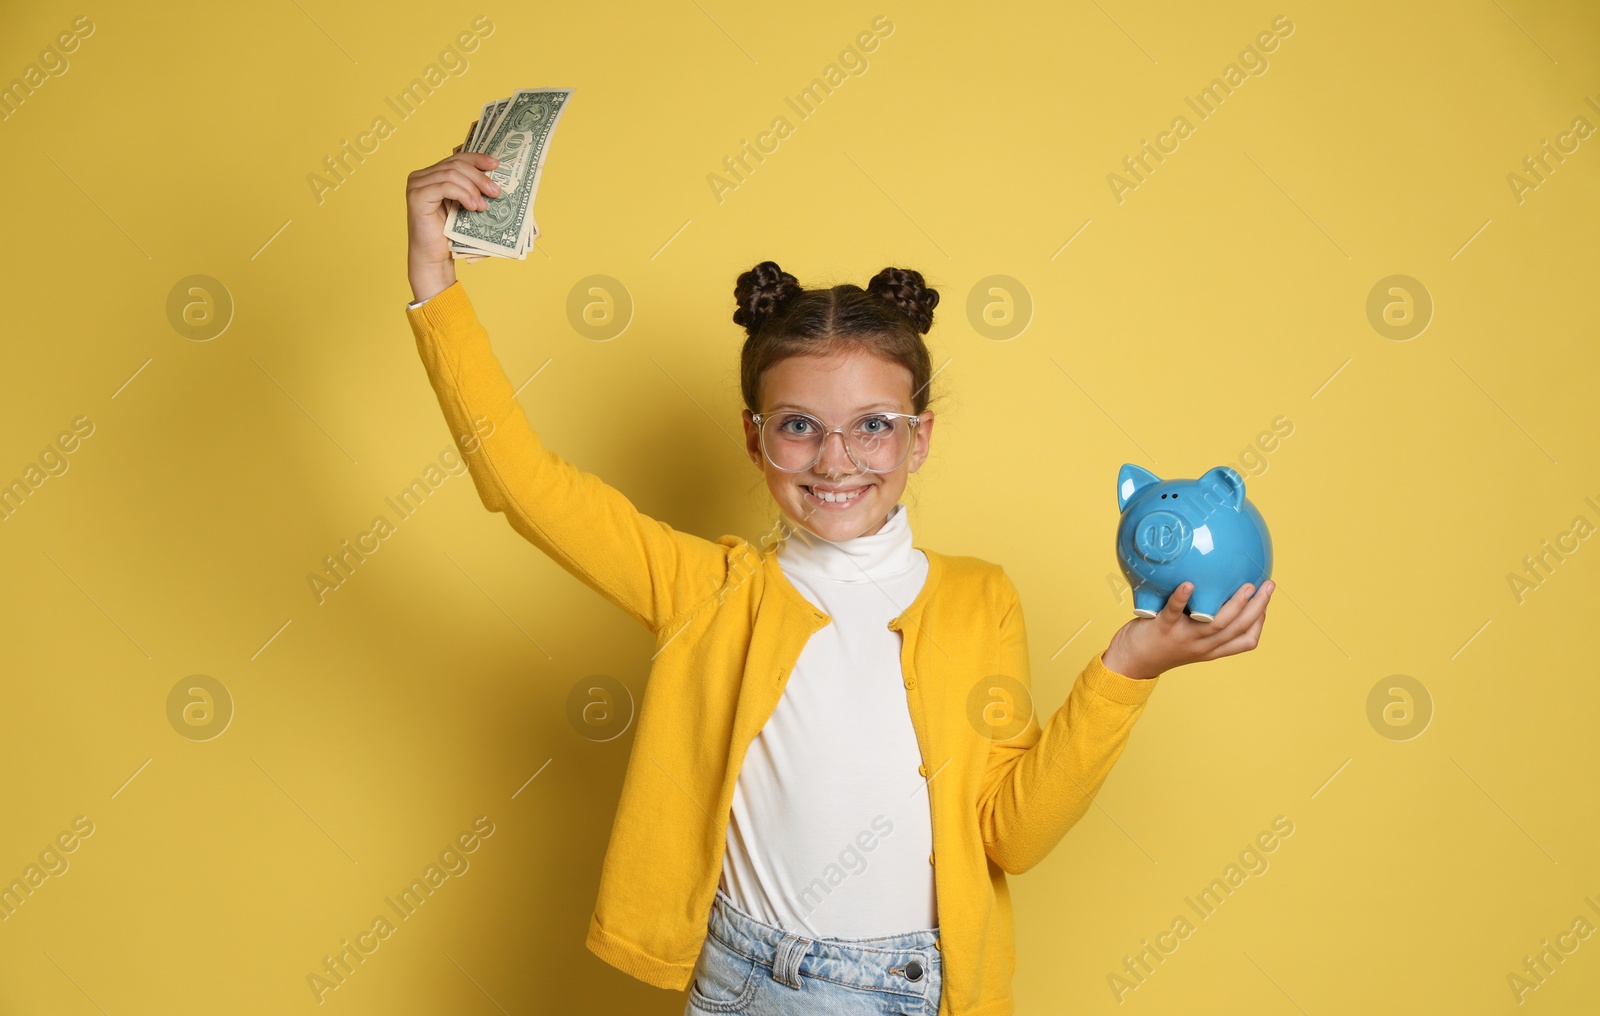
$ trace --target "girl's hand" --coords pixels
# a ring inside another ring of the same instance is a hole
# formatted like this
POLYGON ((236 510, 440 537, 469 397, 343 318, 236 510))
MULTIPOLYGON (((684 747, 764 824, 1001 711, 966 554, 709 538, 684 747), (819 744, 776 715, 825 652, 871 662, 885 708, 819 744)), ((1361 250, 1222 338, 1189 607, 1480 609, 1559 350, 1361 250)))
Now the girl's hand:
POLYGON ((500 188, 484 171, 495 167, 499 161, 485 154, 457 151, 441 161, 409 175, 406 190, 408 214, 408 274, 415 302, 426 300, 452 285, 456 278, 449 240, 442 234, 452 201, 472 210, 486 209, 485 195, 498 196, 500 188))
POLYGON ((1242 653, 1256 648, 1275 583, 1268 579, 1257 596, 1254 584, 1243 585, 1209 622, 1201 622, 1183 613, 1194 586, 1186 581, 1171 594, 1161 612, 1153 618, 1134 618, 1116 632, 1101 660, 1111 671, 1136 679, 1150 679, 1178 666, 1242 653))

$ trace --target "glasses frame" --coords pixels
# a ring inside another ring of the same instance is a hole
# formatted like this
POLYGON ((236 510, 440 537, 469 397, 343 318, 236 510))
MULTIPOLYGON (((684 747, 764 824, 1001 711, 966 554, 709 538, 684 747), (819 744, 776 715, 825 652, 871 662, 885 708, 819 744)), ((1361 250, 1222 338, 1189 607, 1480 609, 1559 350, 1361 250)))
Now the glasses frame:
POLYGON ((818 443, 817 455, 809 465, 795 469, 787 469, 776 462, 766 448, 764 423, 773 418, 773 414, 761 413, 752 413, 752 422, 756 424, 758 431, 758 443, 765 458, 774 468, 787 473, 798 473, 813 470, 820 461, 826 450, 828 437, 835 433, 840 435, 848 458, 860 471, 881 474, 890 473, 901 467, 908 459, 917 434, 917 429, 922 421, 920 414, 911 414, 875 411, 864 413, 850 421, 851 425, 869 417, 877 417, 907 420, 912 431, 904 456, 893 466, 886 469, 873 469, 865 465, 857 459, 848 436, 842 427, 831 427, 811 414, 796 410, 779 410, 780 414, 803 417, 817 424, 823 432, 818 443))

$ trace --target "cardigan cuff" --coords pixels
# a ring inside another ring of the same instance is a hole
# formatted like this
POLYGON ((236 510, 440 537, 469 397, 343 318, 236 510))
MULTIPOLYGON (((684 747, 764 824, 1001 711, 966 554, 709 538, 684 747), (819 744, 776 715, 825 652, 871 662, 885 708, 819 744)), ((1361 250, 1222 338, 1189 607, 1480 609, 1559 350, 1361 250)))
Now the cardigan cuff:
POLYGON ((474 309, 461 282, 457 280, 444 290, 423 302, 421 306, 412 307, 408 304, 406 314, 415 332, 437 332, 454 330, 477 322, 474 309))
POLYGON ((1084 681, 1088 688, 1106 698, 1123 705, 1138 705, 1144 703, 1152 693, 1161 678, 1135 679, 1111 670, 1103 664, 1103 650, 1090 661, 1084 673, 1084 681))

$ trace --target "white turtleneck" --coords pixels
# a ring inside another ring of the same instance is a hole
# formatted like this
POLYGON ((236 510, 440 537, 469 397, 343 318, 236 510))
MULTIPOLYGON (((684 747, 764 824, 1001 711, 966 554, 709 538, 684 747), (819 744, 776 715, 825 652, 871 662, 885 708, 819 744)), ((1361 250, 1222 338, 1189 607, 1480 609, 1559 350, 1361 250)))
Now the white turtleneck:
POLYGON ((807 641, 774 712, 748 750, 736 782, 720 886, 742 910, 770 924, 810 937, 878 937, 937 926, 928 797, 900 665, 901 634, 887 627, 918 596, 928 573, 927 555, 914 548, 906 508, 898 503, 879 532, 833 544, 785 520, 778 558, 785 577, 832 620, 807 641))

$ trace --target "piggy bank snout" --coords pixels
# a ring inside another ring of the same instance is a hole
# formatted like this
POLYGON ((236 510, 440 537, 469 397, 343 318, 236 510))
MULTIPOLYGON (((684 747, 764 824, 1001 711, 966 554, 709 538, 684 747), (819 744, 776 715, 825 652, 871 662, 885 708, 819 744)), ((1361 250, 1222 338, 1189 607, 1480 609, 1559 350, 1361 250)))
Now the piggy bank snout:
POLYGON ((1133 535, 1133 548, 1140 557, 1153 564, 1167 564, 1183 556, 1192 544, 1192 528, 1179 514, 1163 510, 1154 510, 1143 516, 1138 522, 1133 535))

